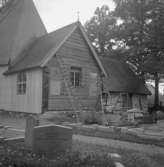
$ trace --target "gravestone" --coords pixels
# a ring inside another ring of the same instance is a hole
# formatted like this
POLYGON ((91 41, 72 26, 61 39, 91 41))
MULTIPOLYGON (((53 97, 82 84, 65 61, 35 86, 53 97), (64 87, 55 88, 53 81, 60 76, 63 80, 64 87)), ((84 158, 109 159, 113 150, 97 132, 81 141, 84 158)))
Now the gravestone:
POLYGON ((37 118, 33 116, 29 116, 26 120, 26 124, 25 135, 25 146, 30 149, 32 148, 33 132, 34 127, 39 125, 39 122, 37 118))
POLYGON ((66 152, 67 151, 71 150, 72 144, 72 128, 56 125, 52 124, 52 125, 39 126, 34 128, 33 132, 32 149, 36 154, 45 155, 47 158, 52 159, 56 156, 66 152))

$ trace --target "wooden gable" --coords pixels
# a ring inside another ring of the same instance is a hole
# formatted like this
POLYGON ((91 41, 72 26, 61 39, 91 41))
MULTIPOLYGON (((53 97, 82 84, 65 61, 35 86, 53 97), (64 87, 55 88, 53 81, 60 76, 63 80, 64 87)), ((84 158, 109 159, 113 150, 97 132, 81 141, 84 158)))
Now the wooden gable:
POLYGON ((71 103, 69 97, 68 91, 65 85, 64 80, 65 79, 71 89, 71 93, 77 98, 78 98, 80 102, 83 107, 92 108, 94 108, 96 104, 97 98, 100 92, 100 77, 101 71, 97 63, 93 54, 90 49, 79 28, 77 27, 74 31, 63 44, 58 51, 57 51, 55 56, 50 60, 49 61, 47 65, 49 67, 50 71, 50 80, 49 99, 48 106, 49 110, 71 110, 71 103), (71 82, 71 77, 70 75, 72 67, 81 69, 82 74, 81 83, 79 87, 72 87, 71 82), (60 58, 64 64, 65 69, 61 69, 61 64, 60 66, 58 59, 60 58))
MULTIPOLYGON (((98 80, 100 80, 100 74, 101 72, 92 53, 79 28, 77 26, 77 28, 65 42, 56 54, 61 58, 63 63, 64 63, 66 69, 64 70, 63 68, 62 72, 64 71, 66 79, 69 83, 70 85, 70 73, 71 67, 81 68, 82 72, 81 87, 77 88, 74 89, 74 94, 78 96, 97 96, 98 92, 98 80)), ((59 65, 57 62, 55 55, 49 62, 48 65, 50 67, 51 71, 51 80, 56 80, 55 81, 55 83, 60 83, 60 81, 63 76, 62 77, 63 74, 59 72, 57 75, 56 71, 59 71, 59 65)), ((56 87, 61 88, 61 95, 64 94, 66 95, 67 93, 66 89, 64 88, 64 84, 61 83, 63 85, 59 86, 59 85, 56 87)), ((53 89, 52 91, 49 92, 53 92, 53 89)))
POLYGON ((99 70, 99 68, 93 55, 88 46, 88 45, 85 40, 79 28, 78 27, 66 41, 61 48, 57 53, 57 54, 61 55, 67 65, 72 65, 81 66, 86 68, 90 68, 90 71, 94 71, 98 72, 99 70))

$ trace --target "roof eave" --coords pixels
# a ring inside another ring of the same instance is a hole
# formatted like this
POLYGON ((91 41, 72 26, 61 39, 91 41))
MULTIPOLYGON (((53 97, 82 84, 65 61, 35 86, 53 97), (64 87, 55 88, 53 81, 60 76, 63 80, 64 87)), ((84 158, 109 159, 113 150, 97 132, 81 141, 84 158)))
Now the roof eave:
POLYGON ((42 69, 42 67, 38 66, 33 66, 35 67, 31 67, 17 70, 12 70, 14 71, 10 70, 12 71, 8 70, 3 73, 3 75, 7 75, 6 76, 10 75, 21 72, 31 70, 38 69, 42 69))
POLYGON ((111 92, 120 93, 126 93, 140 95, 147 95, 145 96, 150 95, 152 94, 150 93, 146 92, 148 93, 144 92, 146 93, 142 92, 143 93, 139 92, 126 91, 120 90, 122 91, 116 90, 118 91, 114 90, 107 90, 106 88, 105 92, 109 92, 113 93, 111 92))

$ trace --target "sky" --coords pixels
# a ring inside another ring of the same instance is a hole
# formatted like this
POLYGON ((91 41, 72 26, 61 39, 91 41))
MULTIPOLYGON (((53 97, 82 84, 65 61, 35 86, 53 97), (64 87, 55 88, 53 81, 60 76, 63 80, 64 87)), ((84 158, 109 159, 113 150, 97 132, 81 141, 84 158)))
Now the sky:
POLYGON ((46 27, 48 32, 54 31, 55 30, 61 27, 69 24, 78 20, 78 11, 79 13, 79 19, 81 22, 83 24, 93 16, 94 12, 97 7, 100 7, 105 4, 109 6, 111 10, 114 9, 114 4, 112 0, 34 0, 34 2, 39 13, 46 27))

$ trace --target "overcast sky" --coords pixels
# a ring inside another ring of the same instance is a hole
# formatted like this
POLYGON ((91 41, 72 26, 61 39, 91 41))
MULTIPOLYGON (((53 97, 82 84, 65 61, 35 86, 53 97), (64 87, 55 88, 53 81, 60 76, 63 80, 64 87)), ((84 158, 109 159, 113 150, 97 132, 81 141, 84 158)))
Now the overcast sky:
POLYGON ((112 0, 34 0, 35 3, 39 13, 48 31, 49 32, 50 32, 56 29, 71 23, 77 21, 78 16, 77 12, 79 11, 80 22, 81 21, 83 25, 86 21, 92 17, 96 8, 96 7, 100 7, 105 4, 106 4, 112 9, 114 8, 114 4, 112 0))

